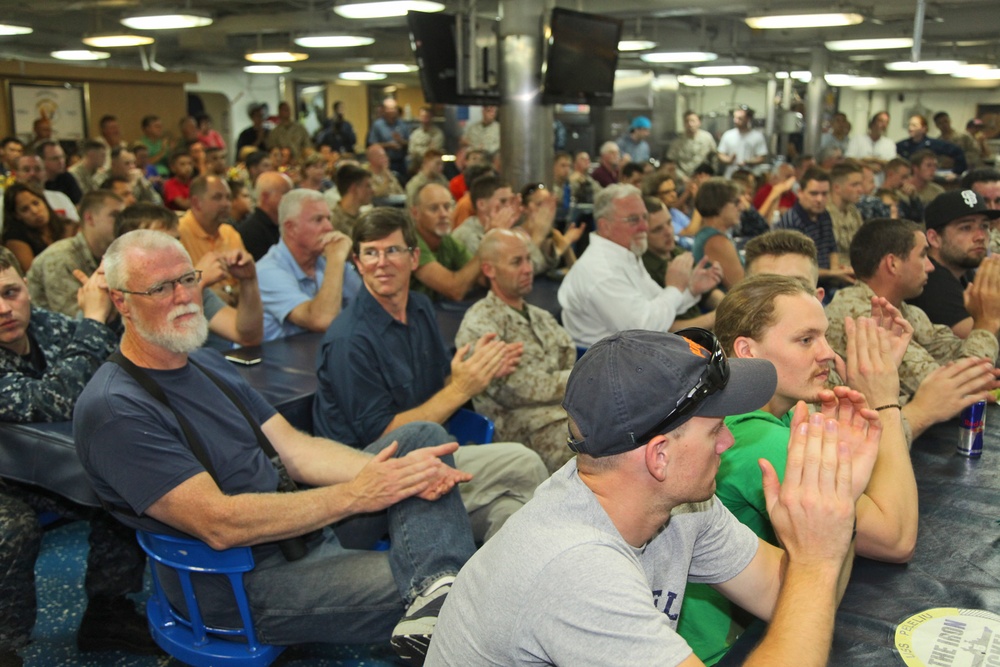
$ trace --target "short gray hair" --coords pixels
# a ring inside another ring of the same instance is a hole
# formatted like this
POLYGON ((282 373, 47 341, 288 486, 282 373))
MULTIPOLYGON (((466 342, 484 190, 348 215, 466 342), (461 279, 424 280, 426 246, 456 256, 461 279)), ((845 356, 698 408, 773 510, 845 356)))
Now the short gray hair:
POLYGON ((616 151, 621 152, 620 148, 616 142, 612 141, 605 141, 601 146, 599 150, 599 155, 603 155, 612 151, 612 150, 616 151))
POLYGON ((317 191, 303 188, 298 188, 290 191, 282 197, 278 210, 278 222, 281 235, 284 238, 284 223, 288 220, 298 218, 304 206, 309 202, 321 202, 326 204, 326 200, 323 194, 317 191))
POLYGON ((614 202, 628 197, 635 196, 642 198, 642 193, 638 188, 632 185, 623 183, 615 183, 604 188, 595 196, 593 213, 595 221, 609 218, 614 206, 614 202))
POLYGON ((121 236, 110 245, 103 256, 103 265, 108 286, 113 289, 127 289, 129 273, 126 263, 126 256, 132 249, 137 248, 146 251, 152 251, 172 249, 189 258, 188 252, 180 242, 168 234, 160 231, 145 229, 139 229, 127 233, 121 236))

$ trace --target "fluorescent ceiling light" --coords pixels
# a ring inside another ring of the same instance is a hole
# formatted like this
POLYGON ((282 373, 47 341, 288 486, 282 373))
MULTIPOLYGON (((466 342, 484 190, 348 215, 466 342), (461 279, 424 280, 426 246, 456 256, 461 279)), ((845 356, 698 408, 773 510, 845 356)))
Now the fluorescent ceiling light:
POLYGON ((959 69, 950 75, 957 78, 962 78, 978 80, 996 80, 1000 79, 1000 68, 996 68, 979 66, 967 66, 969 67, 959 69))
POLYGON ((642 51, 652 49, 658 44, 653 41, 641 39, 626 39, 620 41, 618 44, 619 51, 642 51))
POLYGON ((707 66, 699 66, 690 68, 691 73, 700 76, 734 76, 754 74, 760 71, 758 67, 747 65, 711 65, 707 66))
MULTIPOLYGON (((939 66, 930 67, 926 70, 928 74, 940 75, 943 74, 951 74, 955 72, 970 67, 963 61, 953 61, 949 64, 943 64, 939 66)), ((940 61, 943 63, 947 63, 947 61, 940 61)))
POLYGON ((51 57, 61 60, 76 61, 92 61, 101 60, 109 58, 111 54, 107 52, 103 52, 86 50, 59 50, 50 53, 51 57))
POLYGON ((338 5, 333 8, 335 13, 345 18, 352 19, 365 19, 398 17, 405 16, 409 11, 428 12, 442 12, 445 8, 444 4, 427 0, 388 0, 380 2, 363 2, 338 5))
POLYGON ((994 65, 983 64, 979 63, 980 64, 966 64, 951 69, 948 73, 957 77, 963 78, 984 70, 992 69, 994 65))
POLYGON ((733 82, 730 79, 717 77, 701 77, 686 75, 678 75, 677 79, 679 84, 691 87, 720 87, 729 85, 733 82))
POLYGON ((414 72, 418 70, 418 66, 399 63, 386 63, 382 64, 376 64, 366 65, 365 69, 370 72, 389 74, 414 72))
POLYGON ((828 14, 772 15, 749 17, 745 19, 745 23, 752 29, 786 29, 832 27, 847 26, 859 24, 864 20, 860 14, 848 13, 830 13, 828 14))
POLYGON ((292 71, 291 67, 276 65, 248 65, 243 68, 243 71, 247 73, 258 74, 281 74, 288 73, 292 71))
POLYGON ((890 62, 885 64, 885 68, 890 71, 898 71, 902 72, 917 71, 928 71, 932 70, 939 71, 954 71, 956 68, 965 64, 963 61, 949 60, 937 60, 935 61, 904 61, 890 62))
POLYGON ((115 48, 141 46, 151 44, 155 41, 152 37, 141 35, 117 33, 106 33, 86 36, 81 40, 86 45, 98 48, 115 48))
POLYGON ((912 38, 905 38, 858 39, 852 40, 837 40, 825 42, 826 48, 832 51, 857 51, 891 49, 901 49, 912 48, 913 44, 912 38))
POLYGON ((187 10, 178 13, 166 11, 145 13, 138 15, 124 17, 119 21, 124 25, 132 29, 145 30, 187 29, 207 26, 213 24, 213 19, 209 15, 187 10))
POLYGON ((847 74, 826 74, 824 78, 827 84, 834 87, 870 86, 880 83, 882 79, 875 77, 858 76, 847 74))
POLYGON ((259 51, 247 53, 244 58, 250 62, 263 63, 279 63, 296 62, 308 59, 308 54, 302 53, 291 52, 283 50, 274 50, 272 51, 259 51))
POLYGON ((363 46, 369 45, 375 42, 374 38, 360 35, 307 35, 293 39, 296 45, 308 48, 345 48, 363 46))
POLYGON ((811 81, 811 71, 793 71, 791 72, 777 72, 775 75, 777 79, 786 79, 791 78, 803 82, 807 82, 811 81))
POLYGON ((639 58, 645 62, 654 63, 678 63, 709 62, 717 59, 717 54, 710 52, 690 51, 688 52, 657 52, 642 54, 639 58))
POLYGON ((342 79, 352 81, 372 81, 381 80, 387 78, 386 73, 381 73, 365 71, 356 71, 354 72, 344 72, 337 75, 342 79))
POLYGON ((0 36, 8 36, 30 34, 33 32, 33 28, 26 26, 4 23, 0 23, 0 36))

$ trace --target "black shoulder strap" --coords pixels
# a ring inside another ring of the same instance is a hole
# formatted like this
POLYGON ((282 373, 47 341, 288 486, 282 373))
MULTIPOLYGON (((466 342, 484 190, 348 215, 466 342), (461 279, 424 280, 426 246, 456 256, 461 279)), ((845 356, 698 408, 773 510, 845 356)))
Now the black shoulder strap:
MULTIPOLYGON (((163 404, 172 412, 179 423, 193 453, 219 487, 219 480, 200 440, 187 419, 173 408, 163 390, 150 375, 122 355, 119 348, 107 360, 117 364, 138 382, 150 395, 163 404)), ((246 407, 232 389, 205 368, 189 358, 190 362, 213 382, 241 412, 256 436, 259 446, 274 466, 278 475, 278 483, 277 492, 293 492, 299 489, 291 478, 276 451, 246 407)), ((303 557, 308 551, 308 541, 319 534, 319 530, 304 535, 275 542, 287 560, 292 561, 303 557)), ((139 517, 130 507, 117 507, 102 500, 102 505, 107 511, 133 517, 139 517)))
POLYGON ((219 485, 219 479, 209 458, 199 438, 187 419, 173 408, 162 389, 147 373, 121 354, 120 348, 108 357, 108 361, 117 364, 142 386, 152 397, 166 406, 174 415, 178 422, 193 453, 215 482, 219 485))
POLYGON ((240 411, 253 431, 260 447, 271 460, 275 459, 278 455, 269 440, 263 433, 258 425, 257 420, 252 417, 248 409, 235 392, 215 375, 202 365, 189 358, 188 361, 210 379, 229 399, 240 411))

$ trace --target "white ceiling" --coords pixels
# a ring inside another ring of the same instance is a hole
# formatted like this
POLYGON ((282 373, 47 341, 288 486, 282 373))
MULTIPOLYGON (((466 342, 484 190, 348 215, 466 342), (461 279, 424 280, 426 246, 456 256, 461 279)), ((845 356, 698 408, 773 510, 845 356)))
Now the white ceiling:
MULTIPOLYGON (((623 18, 626 35, 642 34, 669 50, 704 49, 760 66, 763 78, 773 71, 808 69, 811 49, 831 39, 913 36, 916 0, 845 0, 828 9, 811 0, 702 0, 698 5, 691 0, 557 0, 557 6, 623 18), (748 15, 827 11, 835 10, 861 12, 866 22, 850 28, 752 31, 742 21, 748 15)), ((166 69, 201 70, 243 67, 243 53, 260 45, 267 47, 289 47, 292 36, 312 32, 366 32, 377 39, 371 46, 348 49, 309 49, 310 60, 294 65, 295 76, 328 78, 373 62, 413 62, 404 18, 359 22, 341 18, 331 11, 332 0, 171 0, 159 6, 185 6, 211 12, 216 20, 210 27, 181 31, 158 31, 151 34, 158 40, 147 54, 166 69)), ((121 28, 117 19, 124 13, 157 6, 154 0, 0 0, 0 21, 27 23, 36 30, 32 35, 0 37, 0 59, 47 60, 50 50, 84 47, 80 41, 84 34, 121 28)), ((923 59, 943 58, 992 63, 1000 62, 1000 40, 997 36, 997 0, 938 0, 928 3, 921 45, 923 59)), ((831 54, 829 70, 872 75, 883 75, 882 61, 909 58, 909 50, 872 52, 870 60, 849 60, 846 56, 866 54, 831 54)), ((479 15, 497 16, 497 0, 443 0, 451 13, 468 12, 472 6, 479 15)), ((113 50, 108 66, 142 67, 138 48, 113 50)), ((622 54, 619 67, 631 69, 641 65, 636 55, 622 54)), ((508 2, 530 2, 542 15, 543 0, 504 0, 508 2)), ((684 69, 663 68, 657 71, 678 72, 684 69)))

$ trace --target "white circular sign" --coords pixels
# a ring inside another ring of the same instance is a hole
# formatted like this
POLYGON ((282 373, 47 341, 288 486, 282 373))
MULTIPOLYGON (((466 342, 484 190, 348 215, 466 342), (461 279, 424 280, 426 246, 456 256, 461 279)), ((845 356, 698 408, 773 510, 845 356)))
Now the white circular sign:
POLYGON ((1000 615, 982 610, 951 608, 934 608, 911 616, 897 626, 894 639, 895 646, 903 662, 910 667, 1000 667, 1000 615))

